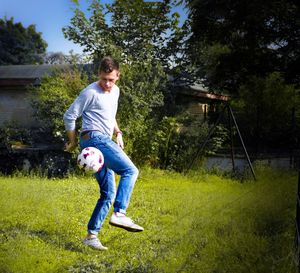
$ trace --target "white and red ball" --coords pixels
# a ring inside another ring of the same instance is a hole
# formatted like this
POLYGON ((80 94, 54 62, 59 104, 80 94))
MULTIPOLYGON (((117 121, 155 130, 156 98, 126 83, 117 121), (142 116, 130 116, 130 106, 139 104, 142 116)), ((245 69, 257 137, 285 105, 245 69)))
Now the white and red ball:
POLYGON ((101 151, 98 149, 94 147, 85 147, 78 156, 77 159, 77 163, 80 169, 82 169, 86 172, 93 173, 95 173, 101 170, 104 164, 104 157, 101 151))

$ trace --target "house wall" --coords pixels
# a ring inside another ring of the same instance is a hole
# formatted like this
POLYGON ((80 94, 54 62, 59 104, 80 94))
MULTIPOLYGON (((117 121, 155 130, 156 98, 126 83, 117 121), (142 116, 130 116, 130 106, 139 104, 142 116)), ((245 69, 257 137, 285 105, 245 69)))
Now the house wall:
POLYGON ((11 122, 18 126, 27 128, 36 126, 36 122, 32 115, 33 111, 29 101, 29 94, 25 87, 19 87, 13 86, 15 87, 1 87, 0 90, 0 127, 7 122, 11 122))
POLYGON ((187 104, 187 111, 193 116, 198 119, 203 121, 206 120, 207 114, 208 104, 206 104, 201 102, 193 101, 192 101, 187 104))

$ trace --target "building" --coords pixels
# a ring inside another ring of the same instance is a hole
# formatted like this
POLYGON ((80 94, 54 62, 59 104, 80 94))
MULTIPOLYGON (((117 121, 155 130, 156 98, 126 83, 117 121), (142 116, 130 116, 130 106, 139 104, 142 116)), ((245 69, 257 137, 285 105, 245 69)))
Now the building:
POLYGON ((207 120, 208 116, 217 115, 219 111, 219 105, 220 105, 229 101, 230 97, 227 95, 216 93, 209 92, 209 90, 204 85, 197 83, 183 83, 185 82, 178 83, 174 82, 173 87, 176 93, 176 105, 182 105, 185 110, 191 115, 200 120, 205 121, 207 120))
POLYGON ((47 137, 34 134, 38 137, 38 141, 32 145, 26 141, 23 142, 20 132, 30 132, 29 135, 33 141, 32 131, 38 131, 39 123, 33 116, 33 109, 30 102, 31 90, 40 84, 43 76, 50 75, 56 68, 63 69, 66 65, 53 66, 55 65, 10 65, 6 66, 0 66, 0 127, 6 133, 6 125, 19 129, 18 133, 12 134, 3 134, 0 140, 0 173, 7 174, 13 173, 16 169, 29 171, 34 168, 39 168, 45 172, 49 177, 56 176, 65 176, 69 168, 70 156, 64 153, 62 149, 63 145, 58 143, 56 146, 52 144, 44 143, 47 137))
POLYGON ((54 70, 56 66, 50 65, 9 65, 5 66, 0 66, 0 126, 9 123, 22 127, 35 127, 37 122, 32 115, 33 111, 30 102, 30 89, 35 86, 39 85, 42 77, 50 74, 54 70))

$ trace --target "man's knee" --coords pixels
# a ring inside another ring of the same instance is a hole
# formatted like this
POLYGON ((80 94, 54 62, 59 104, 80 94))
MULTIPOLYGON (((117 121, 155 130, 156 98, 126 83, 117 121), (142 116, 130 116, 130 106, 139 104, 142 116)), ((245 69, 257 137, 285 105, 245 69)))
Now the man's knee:
POLYGON ((133 168, 133 173, 137 175, 139 175, 139 171, 137 167, 134 165, 133 168))
POLYGON ((115 189, 110 189, 112 190, 101 190, 100 193, 101 194, 100 199, 111 204, 113 203, 116 195, 116 193, 115 189))
POLYGON ((136 178, 138 177, 139 173, 139 171, 137 167, 136 167, 133 163, 131 167, 130 165, 130 167, 127 171, 128 175, 129 173, 130 175, 135 177, 136 178))

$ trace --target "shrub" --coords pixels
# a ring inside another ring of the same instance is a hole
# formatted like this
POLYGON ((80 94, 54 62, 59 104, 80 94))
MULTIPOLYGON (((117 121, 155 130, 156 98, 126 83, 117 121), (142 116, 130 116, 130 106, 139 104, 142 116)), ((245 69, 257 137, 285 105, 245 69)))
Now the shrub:
POLYGON ((172 169, 180 171, 190 168, 193 161, 199 162, 204 155, 213 153, 222 146, 227 137, 227 131, 220 125, 214 136, 209 141, 200 154, 197 154, 197 152, 207 136, 209 128, 209 124, 194 118, 185 113, 176 117, 170 116, 165 116, 160 120, 153 120, 149 129, 139 140, 137 144, 138 150, 136 151, 137 159, 142 160, 147 157, 145 161, 151 164, 151 166, 158 167, 165 169, 172 169))
POLYGON ((72 69, 70 68, 63 71, 55 71, 53 75, 42 78, 41 85, 33 89, 31 100, 31 103, 34 110, 34 115, 39 121, 41 128, 50 133, 53 138, 53 141, 65 141, 65 131, 63 121, 63 114, 68 108, 79 94, 82 89, 88 84, 88 79, 87 74, 77 69, 72 69))
MULTIPOLYGON (((118 85, 121 91, 117 119, 120 127, 124 134, 125 147, 126 151, 139 166, 147 164, 152 166, 183 171, 191 161, 197 150, 208 134, 208 124, 192 118, 186 114, 182 114, 177 117, 163 115, 164 94, 166 89, 167 77, 161 64, 151 59, 121 64, 121 76, 118 85)), ((36 115, 44 131, 49 131, 53 142, 62 144, 66 141, 63 120, 63 114, 78 95, 80 91, 88 85, 90 80, 97 80, 95 75, 89 77, 86 72, 75 69, 68 69, 43 79, 41 85, 33 90, 32 104, 36 115)), ((206 151, 212 152, 221 145, 226 137, 226 132, 221 127, 206 147, 206 151)), ((77 122, 78 128, 81 123, 77 122)))
POLYGON ((124 134, 124 139, 126 143, 125 148, 128 154, 135 157, 139 154, 146 152, 141 145, 140 139, 145 137, 151 130, 154 121, 153 117, 158 114, 158 107, 163 106, 163 91, 165 87, 167 77, 159 63, 150 59, 139 62, 126 63, 121 66, 121 77, 118 83, 121 91, 117 119, 124 134))
POLYGON ((280 73, 274 72, 264 78, 254 77, 249 78, 248 83, 240 87, 240 100, 235 100, 233 106, 238 112, 242 133, 244 132, 246 142, 248 142, 259 151, 263 151, 269 149, 278 149, 278 147, 285 149, 288 149, 295 140, 296 136, 296 129, 297 121, 292 119, 299 119, 298 115, 293 116, 293 111, 299 111, 299 105, 295 87, 284 82, 283 77, 280 73))

